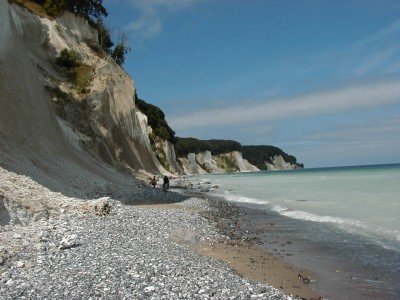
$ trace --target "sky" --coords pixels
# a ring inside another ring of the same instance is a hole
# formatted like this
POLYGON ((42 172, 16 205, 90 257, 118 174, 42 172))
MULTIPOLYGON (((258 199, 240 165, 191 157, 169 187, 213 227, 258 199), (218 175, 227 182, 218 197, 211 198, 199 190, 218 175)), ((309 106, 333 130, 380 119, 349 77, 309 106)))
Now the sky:
POLYGON ((337 166, 392 163, 400 163, 400 2, 396 0, 345 0, 316 1, 256 0, 104 0, 109 15, 105 21, 115 36, 120 32, 126 33, 132 50, 127 56, 124 68, 134 81, 139 97, 161 108, 177 136, 205 139, 230 139, 239 141, 244 145, 274 145, 293 155, 307 167, 337 166))

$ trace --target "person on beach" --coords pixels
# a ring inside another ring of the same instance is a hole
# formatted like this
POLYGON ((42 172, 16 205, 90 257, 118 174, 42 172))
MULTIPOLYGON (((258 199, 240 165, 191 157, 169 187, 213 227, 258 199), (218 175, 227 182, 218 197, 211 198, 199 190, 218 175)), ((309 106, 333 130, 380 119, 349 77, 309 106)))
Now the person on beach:
POLYGON ((163 189, 166 193, 169 188, 169 180, 168 176, 164 176, 163 183, 163 189))
POLYGON ((156 176, 154 176, 150 181, 150 185, 154 186, 152 187, 155 188, 156 187, 157 181, 156 176))

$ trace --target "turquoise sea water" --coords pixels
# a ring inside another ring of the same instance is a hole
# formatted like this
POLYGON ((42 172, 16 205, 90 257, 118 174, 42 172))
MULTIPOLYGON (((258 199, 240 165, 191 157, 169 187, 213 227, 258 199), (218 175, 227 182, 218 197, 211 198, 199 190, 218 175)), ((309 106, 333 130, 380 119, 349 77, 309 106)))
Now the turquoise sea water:
POLYGON ((382 247, 396 251, 400 251, 400 163, 390 165, 380 165, 328 168, 305 169, 301 170, 226 174, 220 174, 201 176, 201 180, 208 180, 219 186, 221 190, 220 194, 229 201, 252 204, 260 208, 274 211, 289 218, 333 225, 347 232, 362 236, 382 247))
MULTIPOLYGON (((400 262, 400 163, 391 165, 380 165, 310 169, 286 171, 204 175, 194 176, 193 180, 203 182, 208 181, 219 186, 213 193, 223 197, 227 200, 241 205, 265 210, 266 223, 271 218, 281 229, 278 233, 288 239, 295 240, 297 245, 302 244, 305 249, 298 249, 298 253, 292 259, 300 258, 304 268, 317 269, 326 286, 320 286, 334 299, 396 299, 400 295, 399 286, 400 262), (336 270, 347 270, 346 274, 337 272, 336 270), (343 293, 337 293, 341 288, 343 293), (350 290, 355 292, 349 294, 350 290)), ((268 241, 274 240, 274 236, 265 236, 268 241)), ((272 250, 278 246, 271 244, 272 250)), ((269 247, 268 242, 264 247, 269 247)))

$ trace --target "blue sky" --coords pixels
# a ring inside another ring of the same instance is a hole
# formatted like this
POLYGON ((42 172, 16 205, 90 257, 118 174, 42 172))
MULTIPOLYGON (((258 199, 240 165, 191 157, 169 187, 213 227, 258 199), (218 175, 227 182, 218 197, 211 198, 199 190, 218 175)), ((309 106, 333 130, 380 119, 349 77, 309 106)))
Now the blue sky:
POLYGON ((295 156, 308 167, 385 163, 400 162, 400 1, 341 1, 173 0, 104 0, 109 16, 106 23, 114 32, 123 31, 127 34, 132 50, 127 57, 125 68, 134 80, 139 96, 149 102, 158 106, 165 112, 167 120, 178 136, 205 138, 235 139, 245 145, 254 144, 274 145, 295 156))

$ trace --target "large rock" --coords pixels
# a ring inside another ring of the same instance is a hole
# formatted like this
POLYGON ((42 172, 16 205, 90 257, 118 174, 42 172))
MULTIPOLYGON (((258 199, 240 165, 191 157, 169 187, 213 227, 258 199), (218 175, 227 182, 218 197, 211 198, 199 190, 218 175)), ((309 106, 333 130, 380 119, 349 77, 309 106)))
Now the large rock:
POLYGON ((82 204, 82 210, 99 216, 105 216, 110 214, 112 206, 111 205, 110 198, 108 197, 104 197, 94 200, 89 200, 82 204))
POLYGON ((60 242, 58 248, 61 250, 63 250, 78 246, 78 237, 76 234, 72 234, 70 235, 64 236, 60 242))

